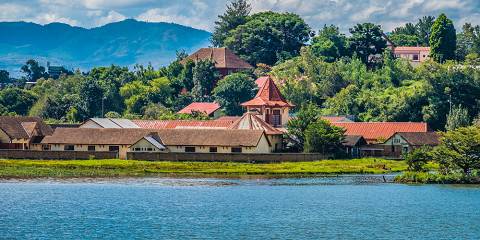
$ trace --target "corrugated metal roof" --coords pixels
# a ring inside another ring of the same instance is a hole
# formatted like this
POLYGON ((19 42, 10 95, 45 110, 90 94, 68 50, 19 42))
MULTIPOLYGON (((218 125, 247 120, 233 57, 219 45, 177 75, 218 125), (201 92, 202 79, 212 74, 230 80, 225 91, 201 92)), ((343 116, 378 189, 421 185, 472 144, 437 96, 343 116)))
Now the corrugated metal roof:
POLYGON ((135 124, 135 123, 128 119, 120 119, 110 118, 110 120, 122 128, 139 128, 139 126, 135 124))
POLYGON ((149 142, 153 145, 159 149, 163 150, 167 148, 166 147, 160 143, 154 138, 151 136, 145 136, 144 139, 149 142))
POLYGON ((123 128, 117 124, 116 123, 111 121, 110 119, 106 118, 92 118, 89 120, 93 121, 99 125, 103 128, 123 128))

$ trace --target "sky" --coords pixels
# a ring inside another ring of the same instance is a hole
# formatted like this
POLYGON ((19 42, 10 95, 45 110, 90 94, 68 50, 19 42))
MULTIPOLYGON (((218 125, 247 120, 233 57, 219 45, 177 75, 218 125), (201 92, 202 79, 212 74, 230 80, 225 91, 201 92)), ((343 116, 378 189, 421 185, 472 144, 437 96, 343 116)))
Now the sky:
MULTIPOLYGON (((212 31, 214 23, 218 15, 224 12, 227 1, 223 0, 0 0, 0 21, 24 21, 45 24, 53 22, 60 22, 82 27, 91 28, 130 18, 151 22, 172 22, 197 28, 212 31)), ((466 22, 470 22, 476 25, 480 25, 480 0, 251 0, 253 12, 272 10, 282 12, 293 12, 299 14, 316 31, 326 24, 334 24, 339 26, 342 31, 347 32, 350 27, 357 23, 364 22, 372 22, 381 25, 385 31, 390 31, 394 28, 407 22, 415 22, 421 16, 430 15, 437 16, 444 11, 454 22, 458 29, 466 22)))

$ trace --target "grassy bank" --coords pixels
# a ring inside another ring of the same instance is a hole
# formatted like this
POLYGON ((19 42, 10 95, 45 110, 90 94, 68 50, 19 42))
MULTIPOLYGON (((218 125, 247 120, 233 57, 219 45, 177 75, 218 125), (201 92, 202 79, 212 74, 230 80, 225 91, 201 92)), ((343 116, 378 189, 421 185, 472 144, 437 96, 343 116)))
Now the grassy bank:
POLYGON ((395 181, 401 183, 411 183, 434 184, 480 184, 480 176, 475 175, 469 176, 464 175, 459 173, 455 174, 449 174, 445 175, 433 172, 405 172, 400 175, 396 176, 395 181))
POLYGON ((216 176, 233 177, 251 175, 263 175, 267 176, 294 175, 331 174, 377 174, 403 171, 408 167, 404 162, 369 158, 371 159, 339 160, 328 160, 312 162, 285 163, 263 164, 235 163, 207 162, 155 162, 120 160, 82 160, 60 161, 26 160, 0 160, 0 178, 25 178, 48 177, 62 178, 75 177, 133 177, 156 176, 216 176))

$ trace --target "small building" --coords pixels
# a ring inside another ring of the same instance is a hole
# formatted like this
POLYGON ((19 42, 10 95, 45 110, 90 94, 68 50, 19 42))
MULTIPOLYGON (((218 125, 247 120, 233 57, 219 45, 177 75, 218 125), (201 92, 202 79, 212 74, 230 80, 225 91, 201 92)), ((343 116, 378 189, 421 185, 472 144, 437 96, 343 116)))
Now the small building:
POLYGON ((356 158, 361 156, 361 147, 367 145, 367 143, 365 139, 361 136, 357 135, 346 135, 343 143, 342 143, 345 148, 346 155, 352 158, 356 158))
POLYGON ((44 123, 42 119, 37 117, 6 116, 0 116, 0 149, 19 149, 26 150, 31 148, 31 145, 39 142, 46 136, 50 135, 54 132, 51 127, 44 123))
POLYGON ((260 130, 264 131, 271 145, 271 152, 278 152, 282 150, 283 140, 283 132, 273 127, 257 116, 257 114, 253 112, 247 112, 239 119, 232 124, 228 129, 233 129, 256 130, 260 130))
POLYGON ((162 151, 166 151, 166 148, 161 141, 158 133, 149 130, 141 129, 104 128, 57 128, 53 134, 44 138, 39 145, 41 145, 39 148, 44 151, 85 151, 89 152, 102 151, 118 152, 118 158, 125 159, 128 151, 157 152, 162 151))
POLYGON ((429 59, 430 51, 430 47, 413 47, 399 46, 393 48, 393 53, 396 58, 400 58, 409 60, 413 65, 416 65, 429 59))
POLYGON ((253 68, 250 64, 236 55, 230 50, 227 48, 201 48, 196 52, 192 54, 185 59, 180 62, 183 64, 188 60, 196 61, 209 59, 215 62, 215 67, 219 72, 222 78, 230 74, 237 72, 248 70, 253 68))
POLYGON ((163 129, 227 129, 236 119, 219 119, 215 120, 132 120, 135 124, 141 128, 146 129, 158 129, 156 130, 163 129))
POLYGON ((139 126, 135 124, 135 123, 128 119, 105 118, 104 118, 91 118, 79 125, 79 128, 139 128, 139 126))
POLYGON ((440 144, 439 135, 435 132, 397 132, 387 140, 383 143, 385 156, 396 157, 401 157, 405 154, 410 152, 415 149, 424 146, 429 146, 433 147, 440 144))
POLYGON ((290 109, 295 106, 285 100, 280 91, 273 80, 270 76, 266 76, 256 80, 256 84, 260 84, 258 92, 252 100, 245 102, 240 105, 245 106, 248 112, 255 112, 259 114, 260 118, 266 122, 274 127, 279 127, 286 126, 290 118, 289 113, 290 109))
POLYGON ((222 114, 221 107, 218 103, 214 102, 193 102, 178 112, 178 113, 183 114, 191 114, 195 113, 195 112, 204 114, 208 116, 209 117, 217 118, 221 116, 222 114))

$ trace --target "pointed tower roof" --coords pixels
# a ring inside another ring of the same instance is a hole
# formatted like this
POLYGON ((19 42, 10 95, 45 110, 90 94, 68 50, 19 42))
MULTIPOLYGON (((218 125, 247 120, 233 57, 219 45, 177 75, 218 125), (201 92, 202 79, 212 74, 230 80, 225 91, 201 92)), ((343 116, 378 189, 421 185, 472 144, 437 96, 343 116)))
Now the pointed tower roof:
POLYGON ((264 106, 293 107, 293 105, 287 102, 282 95, 280 91, 273 80, 270 76, 257 79, 256 83, 259 85, 259 90, 255 98, 249 101, 245 102, 240 105, 244 106, 264 106))
POLYGON ((280 135, 284 133, 280 131, 273 127, 257 116, 256 115, 255 113, 251 112, 246 112, 241 118, 236 121, 230 126, 227 128, 232 129, 254 130, 263 130, 268 135, 280 135))
POLYGON ((214 60, 216 68, 228 68, 245 69, 249 69, 254 68, 250 64, 236 55, 230 50, 227 48, 201 48, 196 52, 192 54, 185 59, 179 62, 185 64, 186 60, 189 59, 193 61, 203 60, 207 59, 214 60))

